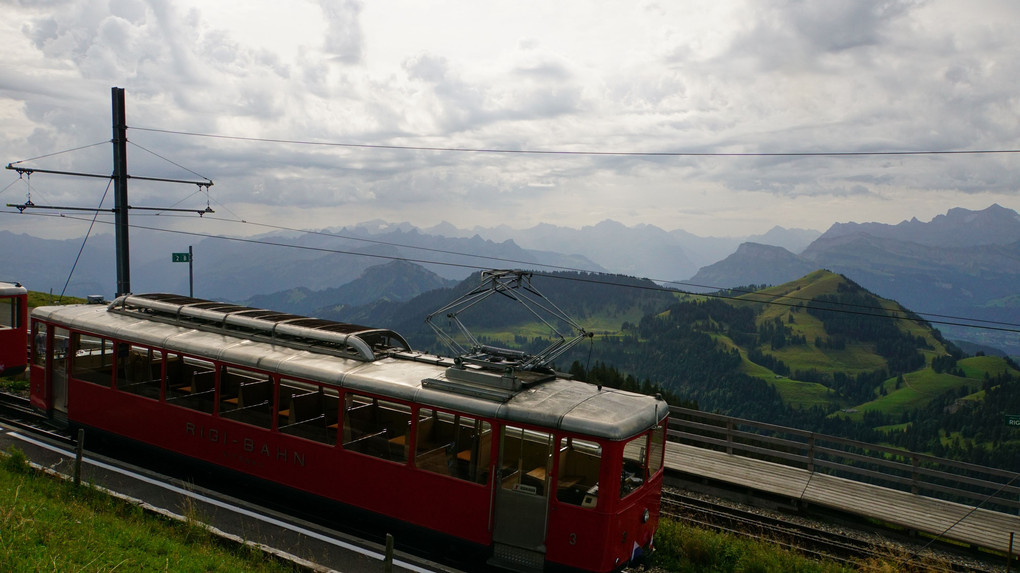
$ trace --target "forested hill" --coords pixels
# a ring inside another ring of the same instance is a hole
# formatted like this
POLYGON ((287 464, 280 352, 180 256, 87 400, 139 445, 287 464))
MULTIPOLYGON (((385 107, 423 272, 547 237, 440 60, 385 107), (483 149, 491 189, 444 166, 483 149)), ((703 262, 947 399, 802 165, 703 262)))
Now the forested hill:
MULTIPOLYGON (((827 271, 816 271, 790 283, 768 288, 752 287, 709 295, 689 295, 661 290, 648 280, 583 273, 558 273, 534 276, 534 285, 564 312, 596 334, 591 346, 586 345, 559 359, 557 366, 589 381, 641 391, 664 391, 674 403, 697 404, 701 409, 869 441, 897 444, 968 460, 1001 463, 1020 457, 1020 440, 1011 442, 1001 427, 1004 413, 1020 414, 1020 373, 1011 361, 996 357, 965 357, 928 324, 893 301, 879 298, 843 276, 827 271), (975 420, 966 420, 967 412, 975 412, 975 420)), ((339 313, 332 318, 397 329, 417 348, 443 352, 423 318, 478 285, 477 275, 453 288, 428 292, 406 303, 380 303, 339 313)), ((547 327, 503 297, 493 297, 461 318, 481 341, 532 352, 549 344, 547 327)))
POLYGON ((887 443, 978 463, 1007 467, 1020 457, 1020 436, 1011 436, 1002 419, 1005 414, 1020 413, 1020 373, 1009 359, 982 356, 966 358, 920 318, 892 301, 881 299, 840 275, 819 270, 791 283, 752 292, 730 292, 711 297, 688 297, 625 328, 611 343, 596 347, 600 363, 590 370, 574 365, 576 375, 608 385, 615 383, 638 389, 659 385, 675 400, 694 402, 702 409, 878 443, 887 443))
POLYGON ((627 371, 641 368, 643 374, 684 398, 694 399, 707 408, 760 419, 779 402, 804 409, 815 407, 828 411, 849 408, 875 398, 885 380, 924 368, 934 358, 953 354, 953 348, 919 318, 895 303, 878 298, 844 277, 822 270, 785 285, 751 292, 730 292, 711 297, 689 296, 621 331, 620 344, 609 345, 599 357, 627 371))

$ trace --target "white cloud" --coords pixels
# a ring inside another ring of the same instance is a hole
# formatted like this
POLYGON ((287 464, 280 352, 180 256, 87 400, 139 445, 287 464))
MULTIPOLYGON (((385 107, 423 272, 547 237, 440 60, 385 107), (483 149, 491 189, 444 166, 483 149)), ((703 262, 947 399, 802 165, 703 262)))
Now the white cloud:
MULTIPOLYGON (((571 156, 463 153, 300 145, 167 135, 140 127, 280 140, 515 150, 757 152, 948 149, 1017 149, 1020 123, 1014 78, 1020 77, 1020 5, 999 2, 905 1, 646 3, 518 2, 304 1, 281 6, 263 2, 167 3, 133 0, 5 2, 5 59, 0 64, 0 151, 8 162, 104 140, 110 136, 109 88, 126 87, 131 141, 216 181, 212 196, 240 216, 265 215, 284 225, 319 227, 382 218, 428 226, 446 220, 466 227, 507 223, 521 228, 543 222, 580 227, 608 218, 714 235, 747 235, 776 226, 822 228, 839 221, 922 219, 954 207, 982 208, 993 202, 1017 209, 1018 158, 1011 155, 835 158, 571 156)), ((41 195, 96 202, 103 186, 40 176, 32 181, 41 195)), ((102 172, 109 169, 109 150, 91 150, 36 161, 36 165, 102 172)), ((131 172, 187 178, 191 174, 141 150, 130 148, 131 172)), ((201 201, 194 188, 135 184, 131 193, 140 200, 201 201)), ((0 195, 4 203, 25 193, 19 183, 0 195)), ((23 218, 2 215, 3 225, 24 225, 23 218)))
POLYGON ((332 0, 320 0, 320 5, 328 24, 325 40, 325 51, 340 61, 346 64, 356 64, 361 62, 362 52, 362 36, 359 18, 362 7, 361 3, 355 0, 336 1, 332 0))

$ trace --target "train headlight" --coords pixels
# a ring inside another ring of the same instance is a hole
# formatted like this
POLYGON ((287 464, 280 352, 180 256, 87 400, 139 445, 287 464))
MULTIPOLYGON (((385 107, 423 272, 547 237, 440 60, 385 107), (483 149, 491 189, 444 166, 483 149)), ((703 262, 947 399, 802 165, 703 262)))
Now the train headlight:
POLYGON ((642 523, 646 523, 649 521, 650 517, 650 511, 646 508, 643 513, 642 516, 642 523))

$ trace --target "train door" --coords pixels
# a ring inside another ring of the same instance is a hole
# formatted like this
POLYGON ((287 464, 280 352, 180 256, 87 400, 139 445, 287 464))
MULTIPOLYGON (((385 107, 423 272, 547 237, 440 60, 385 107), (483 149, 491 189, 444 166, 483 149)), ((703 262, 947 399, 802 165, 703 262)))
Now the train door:
POLYGON ((493 561, 503 566, 523 570, 541 570, 544 562, 549 499, 549 488, 552 469, 553 435, 506 425, 501 432, 498 483, 495 493, 493 521, 493 561))
POLYGON ((30 396, 31 404, 40 411, 48 413, 51 408, 51 397, 48 362, 48 327, 46 323, 35 321, 32 326, 32 341, 30 363, 30 396))
POLYGON ((49 379, 52 396, 52 407, 55 412, 61 412, 66 419, 67 409, 68 359, 69 331, 63 327, 54 326, 48 354, 49 360, 48 369, 50 373, 49 379))

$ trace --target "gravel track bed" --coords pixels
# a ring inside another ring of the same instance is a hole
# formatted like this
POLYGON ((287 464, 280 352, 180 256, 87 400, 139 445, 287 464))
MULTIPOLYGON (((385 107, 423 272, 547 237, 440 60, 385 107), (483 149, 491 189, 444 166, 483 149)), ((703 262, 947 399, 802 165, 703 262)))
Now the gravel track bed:
MULTIPOLYGON (((967 568, 988 571, 1004 571, 1006 566, 1005 558, 990 555, 969 553, 964 548, 959 551, 948 550, 925 538, 913 538, 897 532, 884 532, 862 525, 858 526, 845 523, 836 523, 822 519, 766 509, 683 489, 665 487, 664 491, 757 514, 819 529, 888 549, 891 558, 906 561, 911 555, 919 554, 930 558, 930 563, 939 564, 937 570, 950 570, 954 567, 967 568)), ((631 571, 645 571, 651 573, 668 573, 654 568, 638 568, 631 571)))

